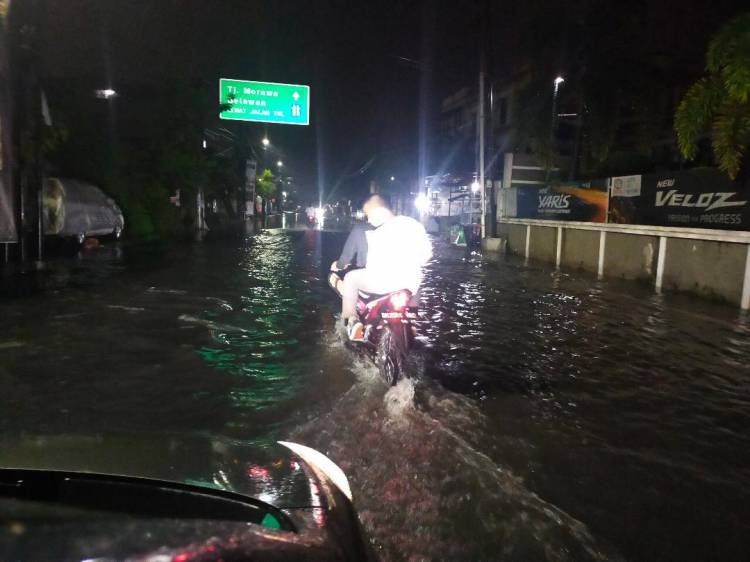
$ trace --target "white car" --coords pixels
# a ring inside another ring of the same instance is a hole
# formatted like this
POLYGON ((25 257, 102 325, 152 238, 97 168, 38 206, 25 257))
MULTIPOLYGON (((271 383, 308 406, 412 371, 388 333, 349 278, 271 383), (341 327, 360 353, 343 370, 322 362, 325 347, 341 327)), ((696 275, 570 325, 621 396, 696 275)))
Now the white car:
POLYGON ((95 186, 78 180, 55 178, 49 178, 46 182, 43 193, 44 211, 43 215, 45 235, 74 239, 82 245, 86 238, 111 235, 116 239, 120 238, 124 228, 124 217, 116 203, 95 186))

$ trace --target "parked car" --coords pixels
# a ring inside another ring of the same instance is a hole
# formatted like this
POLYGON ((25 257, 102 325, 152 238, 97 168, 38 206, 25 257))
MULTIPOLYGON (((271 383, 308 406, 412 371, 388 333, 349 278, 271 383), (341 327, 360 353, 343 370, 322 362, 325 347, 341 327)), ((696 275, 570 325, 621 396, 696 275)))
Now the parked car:
POLYGON ((45 235, 73 239, 82 245, 86 238, 111 235, 116 239, 120 238, 124 228, 124 219, 121 211, 113 199, 104 194, 100 189, 88 183, 72 179, 49 178, 44 186, 43 195, 44 211, 43 215, 45 235))

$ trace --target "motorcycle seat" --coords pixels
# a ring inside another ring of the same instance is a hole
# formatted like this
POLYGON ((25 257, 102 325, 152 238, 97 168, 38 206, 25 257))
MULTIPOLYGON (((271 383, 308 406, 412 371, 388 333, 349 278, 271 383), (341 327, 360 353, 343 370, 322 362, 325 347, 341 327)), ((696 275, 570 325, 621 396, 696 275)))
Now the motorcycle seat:
MULTIPOLYGON (((381 299, 389 297, 392 293, 378 294, 372 293, 368 293, 363 291, 359 291, 359 297, 365 304, 368 308, 372 308, 375 303, 381 299)), ((419 292, 416 294, 412 294, 409 303, 409 308, 415 308, 419 306, 420 298, 419 292)))

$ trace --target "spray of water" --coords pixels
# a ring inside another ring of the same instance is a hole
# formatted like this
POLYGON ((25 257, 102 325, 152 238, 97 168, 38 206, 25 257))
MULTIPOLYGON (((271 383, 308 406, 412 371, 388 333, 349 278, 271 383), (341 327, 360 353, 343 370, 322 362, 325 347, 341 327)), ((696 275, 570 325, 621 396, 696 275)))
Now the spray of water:
POLYGON ((321 450, 341 466, 350 479, 358 512, 374 546, 383 560, 619 560, 617 554, 594 538, 585 525, 528 489, 522 480, 481 452, 477 445, 486 434, 484 417, 472 399, 445 391, 431 383, 417 379, 405 379, 393 387, 386 387, 372 363, 342 348, 343 337, 335 331, 328 336, 327 354, 343 356, 354 381, 351 387, 317 417, 292 430, 292 438, 321 450))

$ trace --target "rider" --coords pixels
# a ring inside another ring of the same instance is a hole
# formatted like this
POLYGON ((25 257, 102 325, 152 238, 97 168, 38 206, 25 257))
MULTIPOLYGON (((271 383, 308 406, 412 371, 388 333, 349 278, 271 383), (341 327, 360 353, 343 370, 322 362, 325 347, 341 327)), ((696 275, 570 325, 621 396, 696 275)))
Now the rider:
MULTIPOLYGON (((367 243, 366 232, 374 228, 368 222, 356 222, 353 227, 345 243, 339 258, 331 264, 331 271, 336 272, 350 267, 361 268, 365 267, 367 259, 367 243)), ((333 285, 339 292, 341 291, 340 284, 341 280, 338 276, 334 276, 335 278, 333 285)))
POLYGON ((316 217, 316 208, 311 204, 309 205, 308 205, 306 209, 306 213, 307 219, 309 223, 313 223, 315 221, 316 217))
POLYGON ((361 340, 365 331, 357 316, 356 307, 359 291, 376 294, 385 294, 404 289, 416 293, 422 281, 422 268, 430 258, 432 254, 431 244, 424 228, 419 222, 409 217, 394 215, 385 200, 376 193, 367 199, 363 209, 374 230, 366 232, 367 246, 367 256, 365 268, 351 271, 344 278, 342 290, 342 317, 346 323, 349 337, 354 340, 361 340))

